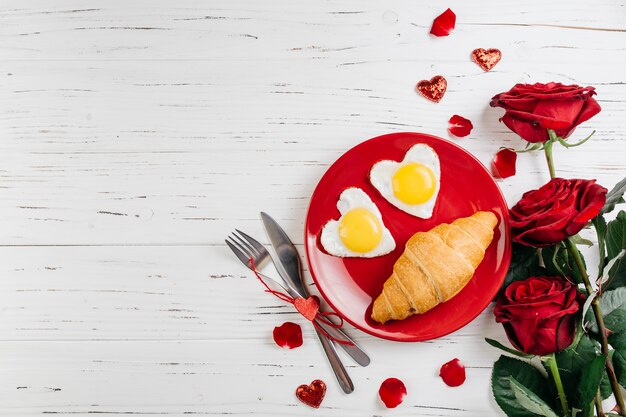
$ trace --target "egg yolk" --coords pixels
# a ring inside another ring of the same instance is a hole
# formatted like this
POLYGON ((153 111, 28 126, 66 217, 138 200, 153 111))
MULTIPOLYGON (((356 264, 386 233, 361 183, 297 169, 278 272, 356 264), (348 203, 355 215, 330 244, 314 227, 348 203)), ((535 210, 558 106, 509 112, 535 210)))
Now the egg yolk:
POLYGON ((417 163, 410 163, 399 168, 395 173, 392 180, 392 186, 395 196, 404 203, 413 205, 425 203, 434 195, 436 187, 436 179, 432 170, 423 164, 417 163))
POLYGON ((383 230, 380 220, 370 211, 364 208, 356 208, 349 211, 342 216, 338 229, 340 239, 349 250, 359 253, 365 253, 375 249, 382 239, 383 235, 383 230))

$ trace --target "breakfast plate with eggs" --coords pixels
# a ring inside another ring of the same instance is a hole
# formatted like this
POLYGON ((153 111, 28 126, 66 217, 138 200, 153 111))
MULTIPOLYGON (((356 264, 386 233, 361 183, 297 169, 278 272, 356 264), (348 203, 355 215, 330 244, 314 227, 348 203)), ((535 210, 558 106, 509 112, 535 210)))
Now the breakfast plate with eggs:
POLYGON ((324 174, 311 197, 305 227, 305 246, 310 272, 323 297, 335 311, 355 327, 378 337, 398 341, 421 341, 440 337, 461 328, 475 318, 493 299, 501 285, 509 265, 511 241, 507 221, 508 208, 502 194, 488 170, 472 155, 454 143, 434 136, 417 133, 394 133, 367 140, 344 153, 324 174), (442 231, 457 249, 470 252, 469 261, 448 248, 436 249, 440 238, 428 237, 442 231), (487 235, 480 246, 477 234, 487 235), (410 263, 417 264, 417 272, 411 272, 410 263), (475 219, 482 219, 487 226, 478 224, 475 219), (416 275, 422 275, 422 285, 416 275), (453 276, 458 269, 459 279, 453 276))

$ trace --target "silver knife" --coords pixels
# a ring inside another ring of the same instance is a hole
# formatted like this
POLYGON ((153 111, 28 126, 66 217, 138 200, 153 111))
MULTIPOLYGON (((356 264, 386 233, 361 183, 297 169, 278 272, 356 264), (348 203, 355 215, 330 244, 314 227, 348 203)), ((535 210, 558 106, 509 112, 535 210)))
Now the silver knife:
MULTIPOLYGON (((299 255, 295 246, 284 231, 273 218, 266 213, 261 212, 261 216, 265 229, 275 251, 277 259, 276 266, 279 273, 290 287, 297 293, 306 298, 309 294, 302 277, 302 267, 299 255)), ((353 341, 342 331, 333 327, 323 325, 323 323, 320 323, 324 330, 334 338, 350 342, 352 344, 339 344, 360 366, 368 366, 370 362, 369 356, 353 341)))

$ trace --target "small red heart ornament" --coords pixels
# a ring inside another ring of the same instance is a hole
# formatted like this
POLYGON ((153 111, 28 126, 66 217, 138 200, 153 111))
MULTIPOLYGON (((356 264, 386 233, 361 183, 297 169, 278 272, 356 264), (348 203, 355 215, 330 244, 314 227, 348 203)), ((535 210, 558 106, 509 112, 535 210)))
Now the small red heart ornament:
POLYGON ((433 77, 429 80, 422 80, 418 82, 416 87, 419 93, 426 98, 434 102, 438 103, 443 97, 446 91, 447 87, 447 83, 446 79, 442 76, 437 75, 433 77))
POLYGON ((294 306, 300 314, 310 321, 313 321, 317 314, 319 310, 319 305, 315 299, 312 296, 305 299, 306 298, 299 297, 294 299, 294 306))
POLYGON ((296 391, 296 395, 299 400, 305 404, 311 407, 315 408, 319 408, 324 398, 326 390, 326 384, 322 380, 316 379, 308 385, 304 384, 299 386, 296 391))
POLYGON ((473 50, 471 56, 473 61, 477 63, 484 71, 489 71, 501 60, 502 54, 500 50, 492 48, 486 50, 482 48, 478 48, 473 50))

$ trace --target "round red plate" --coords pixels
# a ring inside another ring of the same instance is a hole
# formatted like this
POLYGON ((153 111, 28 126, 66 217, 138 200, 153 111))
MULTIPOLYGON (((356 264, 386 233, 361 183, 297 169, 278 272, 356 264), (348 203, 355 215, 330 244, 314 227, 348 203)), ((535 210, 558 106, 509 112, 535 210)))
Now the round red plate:
POLYGON ((329 168, 318 184, 311 198, 305 226, 305 246, 311 274, 322 295, 334 310, 356 327, 375 336, 396 341, 423 341, 443 336, 463 327, 483 311, 496 294, 502 283, 510 263, 511 245, 507 216, 508 208, 504 197, 490 174, 478 160, 465 150, 446 140, 430 135, 415 133, 395 133, 370 139, 347 151, 329 168), (443 222, 448 223, 459 217, 468 216, 479 210, 493 211, 499 219, 494 238, 473 278, 463 290, 450 300, 421 315, 414 315, 402 321, 391 321, 383 325, 375 322, 370 318, 372 301, 379 295, 386 280, 391 274, 394 263, 403 251, 406 242, 415 232, 426 231, 443 222), (441 181, 440 190, 432 217, 426 220, 413 217, 387 202, 369 182, 368 173, 373 164, 384 159, 401 161, 409 148, 418 143, 424 143, 432 147, 439 156, 441 168, 441 181), (341 258, 328 255, 320 246, 319 237, 322 228, 327 221, 340 218, 336 205, 340 192, 349 187, 359 187, 366 192, 381 211, 384 223, 396 240, 396 249, 388 255, 375 258, 341 258))

